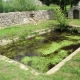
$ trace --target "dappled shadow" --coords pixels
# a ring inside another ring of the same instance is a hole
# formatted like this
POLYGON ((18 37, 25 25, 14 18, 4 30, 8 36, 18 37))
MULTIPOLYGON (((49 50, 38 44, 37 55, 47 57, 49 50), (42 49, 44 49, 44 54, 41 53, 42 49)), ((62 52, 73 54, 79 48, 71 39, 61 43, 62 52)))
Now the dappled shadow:
POLYGON ((43 42, 44 43, 53 42, 51 41, 60 42, 63 40, 67 39, 67 37, 63 35, 62 34, 64 33, 58 32, 52 31, 54 32, 50 32, 49 36, 48 34, 46 38, 43 42))
POLYGON ((74 44, 64 47, 61 48, 61 49, 69 51, 68 50, 76 51, 75 50, 80 47, 80 43, 78 44, 74 44))

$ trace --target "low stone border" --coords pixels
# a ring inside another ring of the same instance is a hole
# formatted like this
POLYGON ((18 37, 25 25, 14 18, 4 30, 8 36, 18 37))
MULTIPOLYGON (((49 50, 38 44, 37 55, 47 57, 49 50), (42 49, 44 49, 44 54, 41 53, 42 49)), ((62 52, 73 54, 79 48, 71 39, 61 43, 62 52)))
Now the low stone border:
MULTIPOLYGON (((33 38, 38 35, 42 35, 52 31, 55 29, 46 28, 46 29, 37 30, 33 32, 32 31, 32 35, 28 35, 28 36, 24 38, 27 39, 33 38)), ((14 41, 15 43, 18 39, 19 41, 19 37, 14 38, 13 40, 9 39, 4 39, 0 40, 0 45, 3 46, 8 44, 14 41)))
POLYGON ((54 67, 47 72, 45 73, 48 75, 53 74, 57 71, 68 61, 75 55, 79 52, 80 52, 80 47, 72 53, 66 58, 59 63, 54 67))
POLYGON ((68 25, 69 27, 73 27, 80 28, 80 26, 71 24, 68 25))
MULTIPOLYGON (((27 71, 28 69, 29 71, 29 68, 23 64, 13 60, 6 57, 7 56, 0 55, 0 60, 2 60, 6 62, 14 64, 18 64, 19 65, 19 69, 20 68, 27 71)), ((35 75, 39 75, 38 71, 37 73, 33 68, 31 71, 31 73, 33 73, 35 75)))
POLYGON ((19 65, 19 67, 25 70, 28 70, 28 67, 27 67, 23 64, 13 60, 8 58, 5 56, 0 55, 0 60, 4 60, 6 62, 17 64, 19 65))

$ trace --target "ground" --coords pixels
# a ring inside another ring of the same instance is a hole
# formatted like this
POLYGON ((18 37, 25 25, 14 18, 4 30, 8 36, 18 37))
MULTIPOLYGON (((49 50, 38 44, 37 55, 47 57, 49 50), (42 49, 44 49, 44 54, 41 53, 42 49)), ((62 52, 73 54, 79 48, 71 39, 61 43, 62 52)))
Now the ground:
MULTIPOLYGON (((0 60, 0 80, 80 80, 80 76, 79 78, 80 74, 80 52, 78 53, 76 54, 78 55, 76 55, 69 61, 58 71, 54 74, 50 75, 47 75, 43 73, 41 73, 38 75, 33 74, 34 70, 33 72, 31 68, 29 70, 25 70, 21 68, 20 68, 18 64, 14 64, 6 61, 7 60, 1 60, 1 57, 0 60)), ((72 23, 71 21, 71 24, 74 23, 74 25, 78 25, 79 26, 80 25, 78 21, 77 22, 76 24, 74 19, 72 23)))

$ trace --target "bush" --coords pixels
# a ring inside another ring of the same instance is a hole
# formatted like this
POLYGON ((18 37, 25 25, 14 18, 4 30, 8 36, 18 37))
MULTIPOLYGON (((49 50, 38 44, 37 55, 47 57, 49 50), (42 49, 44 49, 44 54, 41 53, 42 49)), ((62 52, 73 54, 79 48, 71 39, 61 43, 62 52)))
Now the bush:
POLYGON ((2 0, 0 0, 0 13, 4 11, 3 10, 2 0))
POLYGON ((56 28, 61 30, 61 31, 65 29, 68 25, 68 20, 62 12, 63 11, 59 8, 54 8, 54 11, 56 15, 56 19, 59 23, 59 26, 56 28))
POLYGON ((3 12, 8 12, 21 11, 31 10, 35 10, 37 6, 34 1, 35 0, 14 0, 8 1, 9 0, 3 2, 3 12))

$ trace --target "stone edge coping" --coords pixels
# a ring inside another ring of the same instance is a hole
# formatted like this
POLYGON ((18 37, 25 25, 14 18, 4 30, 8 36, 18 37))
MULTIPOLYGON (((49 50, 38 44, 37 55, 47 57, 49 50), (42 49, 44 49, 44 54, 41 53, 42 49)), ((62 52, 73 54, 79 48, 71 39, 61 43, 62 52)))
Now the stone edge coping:
MULTIPOLYGON (((54 31, 54 27, 53 29, 47 28, 45 29, 37 30, 33 32, 32 31, 32 35, 27 35, 29 36, 25 37, 25 39, 29 39, 34 37, 38 35, 42 35, 52 31, 54 31), (36 33, 38 34, 33 34, 36 33)), ((15 38, 11 40, 12 39, 4 39, 0 40, 0 46, 2 46, 12 43, 14 41, 15 43, 18 39, 19 41, 19 37, 17 37, 15 38)))
MULTIPOLYGON (((2 60, 9 63, 14 64, 18 64, 19 68, 20 68, 26 71, 29 70, 28 66, 25 66, 25 65, 14 60, 2 55, 0 55, 0 60, 2 60)), ((33 69, 32 68, 31 73, 37 76, 38 75, 40 74, 35 70, 33 69)))
POLYGON ((80 53, 80 47, 72 53, 70 55, 60 62, 54 67, 47 72, 45 73, 48 75, 49 75, 53 74, 61 68, 67 61, 71 60, 71 58, 77 54, 79 51, 80 53))
MULTIPOLYGON (((77 54, 79 51, 80 53, 80 47, 72 53, 66 58, 59 63, 54 67, 44 74, 49 75, 53 74, 61 68, 67 61, 71 60, 71 58, 77 54)), ((21 69, 25 70, 29 70, 29 68, 23 64, 8 58, 5 56, 0 55, 0 60, 3 60, 10 63, 18 64, 21 69)), ((39 75, 41 73, 36 72, 33 68, 31 71, 31 73, 33 73, 35 75, 39 75)))

